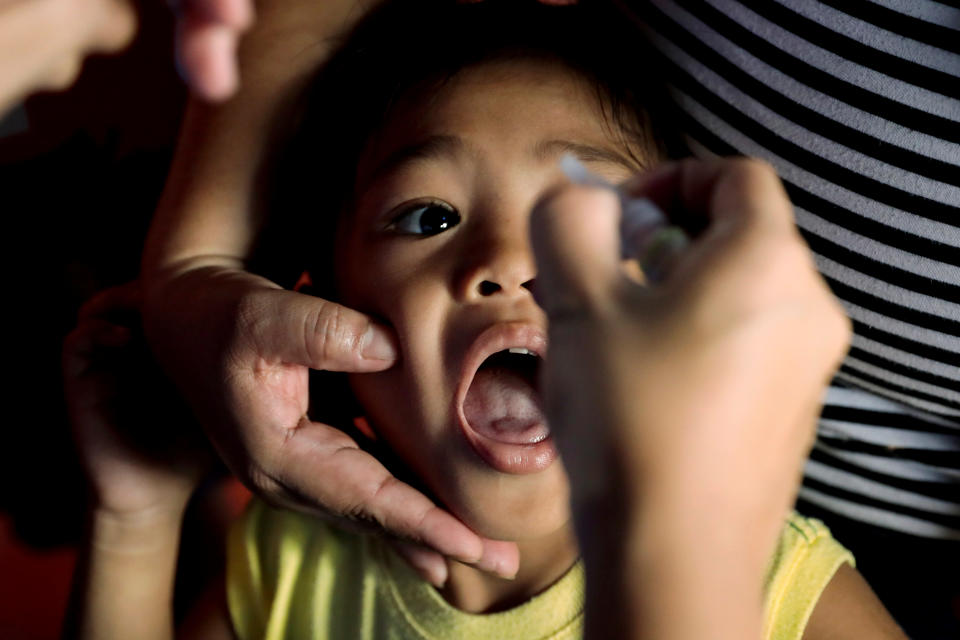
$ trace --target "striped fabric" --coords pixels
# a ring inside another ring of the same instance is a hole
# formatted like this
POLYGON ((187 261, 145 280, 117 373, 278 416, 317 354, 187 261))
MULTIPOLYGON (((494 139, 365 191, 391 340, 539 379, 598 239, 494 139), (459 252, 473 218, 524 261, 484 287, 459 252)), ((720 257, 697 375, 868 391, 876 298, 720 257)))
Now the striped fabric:
POLYGON ((692 150, 703 157, 743 154, 766 159, 777 168, 795 206, 798 225, 815 254, 821 271, 853 320, 855 333, 851 350, 827 395, 817 443, 808 464, 801 499, 848 518, 919 536, 960 540, 960 4, 953 0, 651 0, 641 4, 651 40, 665 58, 666 72, 692 150))

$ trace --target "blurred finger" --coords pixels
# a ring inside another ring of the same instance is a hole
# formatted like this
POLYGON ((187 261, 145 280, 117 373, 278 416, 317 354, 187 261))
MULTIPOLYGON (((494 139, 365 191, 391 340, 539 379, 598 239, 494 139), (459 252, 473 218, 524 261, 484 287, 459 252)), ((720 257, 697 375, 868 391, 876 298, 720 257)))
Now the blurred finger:
POLYGON ((170 5, 172 9, 182 15, 193 15, 198 21, 216 23, 241 31, 245 30, 252 25, 255 13, 253 4, 251 0, 180 0, 170 5))
POLYGON ((667 164, 635 177, 624 184, 624 190, 632 195, 649 198, 671 217, 672 221, 688 228, 702 228, 709 225, 711 234, 726 234, 770 224, 793 227, 793 213, 781 183, 772 167, 761 161, 743 158, 732 161, 728 159, 711 161, 688 160, 667 164))
POLYGON ((383 327, 373 322, 368 316, 339 305, 311 296, 278 289, 270 289, 249 300, 240 317, 254 318, 256 332, 251 336, 264 356, 276 357, 286 362, 303 365, 314 369, 338 371, 374 371, 386 369, 396 360, 396 351, 391 334, 383 327))
POLYGON ((92 318, 84 321, 67 336, 64 341, 62 363, 63 372, 66 378, 74 379, 83 375, 97 359, 97 355, 104 349, 113 350, 127 346, 132 338, 132 332, 128 328, 120 326, 99 318, 92 318))
POLYGON ((437 588, 443 587, 447 580, 448 572, 446 562, 443 556, 435 551, 417 544, 390 539, 389 543, 393 548, 418 574, 437 588))
POLYGON ((136 33, 137 27, 137 15, 131 3, 127 0, 106 0, 109 7, 104 13, 104 17, 96 34, 95 39, 91 44, 91 51, 106 53, 117 51, 127 46, 132 40, 136 33))
POLYGON ((536 292, 538 301, 554 321, 559 316, 577 315, 609 301, 611 288, 624 279, 620 264, 620 207, 618 197, 609 189, 578 186, 565 186, 550 194, 535 206, 531 219, 531 239, 537 264, 536 292))
POLYGON ((216 101, 225 99, 234 93, 238 85, 238 73, 236 55, 239 34, 235 28, 188 13, 177 22, 177 58, 183 75, 193 91, 203 99, 216 101))
POLYGON ((103 317, 125 316, 139 313, 141 298, 141 293, 138 281, 133 281, 122 285, 109 288, 98 293, 85 302, 81 307, 78 314, 80 320, 96 316, 103 317))

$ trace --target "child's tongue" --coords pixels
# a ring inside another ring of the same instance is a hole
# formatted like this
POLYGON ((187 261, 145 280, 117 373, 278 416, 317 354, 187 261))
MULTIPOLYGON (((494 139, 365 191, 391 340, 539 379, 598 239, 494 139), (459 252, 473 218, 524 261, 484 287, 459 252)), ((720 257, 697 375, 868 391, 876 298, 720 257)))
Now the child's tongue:
POLYGON ((486 366, 477 372, 464 400, 464 415, 470 427, 478 433, 494 440, 511 444, 532 444, 545 439, 549 433, 537 393, 526 377, 506 367, 486 366))

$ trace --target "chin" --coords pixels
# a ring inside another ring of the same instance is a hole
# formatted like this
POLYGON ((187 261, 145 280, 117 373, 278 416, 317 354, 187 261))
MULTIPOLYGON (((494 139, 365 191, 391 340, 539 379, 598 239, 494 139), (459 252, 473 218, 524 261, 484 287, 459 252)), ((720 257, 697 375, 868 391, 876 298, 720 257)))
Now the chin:
POLYGON ((560 465, 533 476, 520 477, 494 472, 482 472, 480 479, 473 474, 465 474, 452 482, 438 483, 436 492, 452 513, 479 535, 492 539, 519 542, 541 539, 565 530, 572 526, 567 479, 560 465))

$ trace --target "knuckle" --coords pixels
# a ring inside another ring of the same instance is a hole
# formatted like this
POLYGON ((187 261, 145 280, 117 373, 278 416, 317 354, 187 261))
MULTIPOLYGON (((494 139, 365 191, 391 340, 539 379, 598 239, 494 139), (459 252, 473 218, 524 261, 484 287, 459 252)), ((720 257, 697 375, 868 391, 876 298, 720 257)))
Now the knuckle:
POLYGON ((240 479, 246 483, 255 493, 273 504, 279 503, 282 496, 286 493, 283 483, 274 477, 259 465, 251 464, 246 467, 245 473, 240 474, 240 479))
POLYGON ((776 178, 777 174, 772 164, 763 159, 754 157, 746 157, 737 159, 736 164, 741 170, 748 174, 770 178, 776 178))
POLYGON ((306 319, 304 326, 304 345, 305 351, 313 362, 325 363, 333 360, 336 355, 336 346, 342 339, 344 321, 342 308, 338 305, 322 302, 314 314, 306 319))
POLYGON ((728 180, 740 185, 751 186, 761 182, 774 182, 779 184, 779 178, 773 165, 763 159, 752 157, 738 157, 727 160, 726 175, 728 180))
POLYGON ((390 511, 377 508, 378 504, 392 504, 387 495, 403 487, 403 482, 391 475, 387 475, 376 484, 369 497, 368 504, 372 507, 367 516, 377 523, 379 527, 394 535, 398 535, 406 539, 418 539, 416 532, 420 530, 429 513, 430 508, 415 508, 404 514, 402 519, 398 519, 390 511))
POLYGON ((265 335, 273 321, 273 314, 268 313, 268 304, 261 292, 255 291, 244 291, 238 298, 234 304, 233 323, 232 329, 234 334, 250 340, 259 347, 259 337, 265 335))

